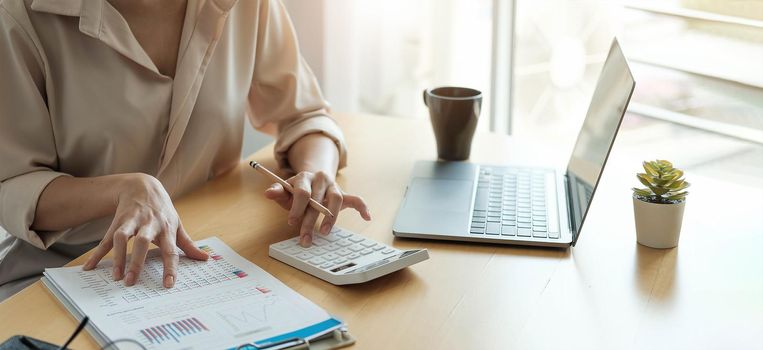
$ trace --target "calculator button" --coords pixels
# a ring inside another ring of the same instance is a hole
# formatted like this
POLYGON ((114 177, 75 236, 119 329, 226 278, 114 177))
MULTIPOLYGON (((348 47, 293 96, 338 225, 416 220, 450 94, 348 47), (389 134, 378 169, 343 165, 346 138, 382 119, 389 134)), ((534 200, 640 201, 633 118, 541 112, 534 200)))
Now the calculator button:
POLYGON ((372 248, 374 251, 378 251, 386 248, 384 247, 386 246, 384 246, 380 244, 381 245, 378 245, 372 248))
POLYGON ((343 258, 340 258, 333 261, 336 264, 341 264, 347 262, 347 260, 343 258))
POLYGON ((371 254, 374 251, 371 249, 367 248, 360 251, 360 254, 365 255, 371 254))
POLYGON ((331 244, 322 247, 328 251, 334 251, 342 248, 341 246, 335 243, 331 243, 331 244))
POLYGON ((324 269, 328 269, 334 266, 335 264, 332 262, 324 262, 320 267, 324 269))
POLYGON ((348 238, 351 242, 356 243, 357 243, 361 242, 365 240, 363 237, 356 236, 354 237, 350 237, 348 238))
POLYGON ((317 266, 322 264, 326 262, 326 260, 320 257, 316 257, 310 260, 309 261, 310 264, 315 265, 317 266))
POLYGON ((296 255, 297 258, 301 260, 307 260, 312 258, 313 256, 314 255, 304 252, 301 253, 296 255))
POLYGON ((325 236, 322 238, 330 242, 335 242, 341 238, 334 234, 330 234, 325 236))
POLYGON ((352 244, 352 243, 345 239, 343 239, 335 243, 343 247, 346 247, 352 244))
POLYGON ((347 232, 337 232, 336 235, 341 238, 347 238, 351 236, 352 236, 352 234, 347 232))
POLYGON ((335 226, 331 228, 330 233, 336 233, 340 231, 341 231, 341 229, 335 226))
POLYGON ((313 244, 317 246, 321 247, 325 245, 329 244, 329 241, 319 237, 315 237, 313 240, 313 244))
POLYGON ((309 253, 316 255, 322 255, 328 252, 324 249, 319 247, 315 247, 311 249, 310 248, 309 253))
POLYGON ((377 243, 367 240, 363 241, 360 244, 365 247, 368 248, 374 247, 376 244, 377 243))
POLYGON ((353 253, 349 255, 346 257, 350 260, 353 260, 359 258, 360 256, 360 254, 358 253, 353 253))
POLYGON ((346 256, 353 253, 349 250, 345 248, 343 248, 338 250, 335 253, 341 256, 346 256))
POLYGON ((354 244, 350 246, 347 248, 354 252, 357 252, 363 250, 361 249, 365 249, 363 247, 357 244, 354 244))
POLYGON ((323 258, 329 260, 333 260, 339 258, 339 255, 332 253, 329 253, 322 255, 323 258))
POLYGON ((284 252, 287 253, 289 255, 295 255, 300 253, 301 251, 302 253, 302 249, 297 247, 293 247, 288 249, 284 252))
POLYGON ((382 253, 385 254, 389 254, 394 252, 394 249, 385 249, 387 250, 383 250, 382 253))

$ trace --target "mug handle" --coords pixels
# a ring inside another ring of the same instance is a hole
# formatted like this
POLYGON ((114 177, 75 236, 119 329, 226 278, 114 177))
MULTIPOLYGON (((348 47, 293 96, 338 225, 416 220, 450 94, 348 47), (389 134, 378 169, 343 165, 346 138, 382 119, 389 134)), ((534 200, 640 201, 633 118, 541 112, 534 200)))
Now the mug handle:
POLYGON ((427 89, 424 89, 423 92, 423 101, 425 105, 426 106, 428 107, 427 93, 427 89))

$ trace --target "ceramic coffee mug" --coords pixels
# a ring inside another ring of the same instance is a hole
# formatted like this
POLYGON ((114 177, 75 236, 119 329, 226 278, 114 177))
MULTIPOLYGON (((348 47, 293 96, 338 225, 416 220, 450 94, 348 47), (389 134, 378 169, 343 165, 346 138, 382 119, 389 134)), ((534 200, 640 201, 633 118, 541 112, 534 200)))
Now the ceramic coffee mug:
POLYGON ((480 91, 473 89, 461 87, 439 87, 424 90, 423 95, 424 104, 428 107, 431 121, 437 145, 438 157, 444 160, 465 160, 469 158, 472 141, 481 109, 482 95, 480 91))

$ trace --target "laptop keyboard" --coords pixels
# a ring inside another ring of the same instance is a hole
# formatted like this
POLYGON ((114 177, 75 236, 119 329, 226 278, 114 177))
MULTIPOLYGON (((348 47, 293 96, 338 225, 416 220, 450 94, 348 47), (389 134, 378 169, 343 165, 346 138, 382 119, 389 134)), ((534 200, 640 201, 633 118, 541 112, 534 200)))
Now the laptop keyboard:
MULTIPOLYGON (((559 239, 558 229, 549 230, 549 218, 546 200, 546 175, 553 172, 549 170, 532 168, 496 168, 481 166, 470 230, 470 234, 476 236, 504 236, 544 238, 559 239)), ((556 223, 551 222, 552 227, 556 227, 556 223)))

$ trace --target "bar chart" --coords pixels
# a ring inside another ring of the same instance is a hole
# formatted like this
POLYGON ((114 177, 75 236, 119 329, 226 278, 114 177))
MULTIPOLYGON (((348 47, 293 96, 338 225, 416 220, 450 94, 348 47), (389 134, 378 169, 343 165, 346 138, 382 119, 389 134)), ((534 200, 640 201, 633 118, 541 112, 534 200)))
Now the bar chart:
POLYGON ((179 343, 185 337, 192 335, 209 331, 205 324, 200 321, 196 317, 192 317, 142 329, 140 332, 151 344, 161 344, 169 342, 179 343))

